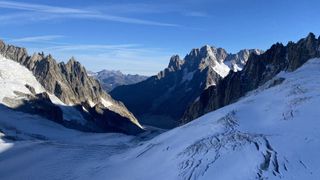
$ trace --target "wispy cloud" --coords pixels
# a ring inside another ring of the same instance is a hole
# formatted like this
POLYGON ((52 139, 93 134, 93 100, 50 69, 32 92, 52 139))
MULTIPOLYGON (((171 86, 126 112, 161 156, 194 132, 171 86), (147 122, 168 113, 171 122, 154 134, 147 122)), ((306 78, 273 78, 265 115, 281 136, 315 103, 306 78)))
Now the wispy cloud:
POLYGON ((58 35, 46 35, 42 36, 35 36, 19 38, 15 39, 11 39, 10 42, 16 43, 17 42, 29 43, 32 42, 39 43, 43 42, 48 43, 52 42, 54 40, 65 37, 66 36, 58 35))
POLYGON ((102 11, 105 11, 113 13, 122 14, 164 14, 171 13, 184 16, 195 17, 209 17, 208 13, 202 10, 195 10, 191 5, 184 3, 159 3, 155 2, 147 3, 149 2, 146 2, 142 3, 127 3, 115 4, 103 5, 99 7, 94 7, 102 11))
POLYGON ((137 44, 125 44, 113 45, 95 44, 83 44, 77 45, 73 44, 71 45, 65 45, 53 46, 45 48, 45 50, 52 51, 65 52, 76 51, 80 51, 84 50, 97 52, 98 51, 118 50, 124 49, 125 50, 139 47, 141 45, 137 44))
POLYGON ((25 3, 21 2, 7 1, 0 1, 0 7, 4 8, 13 9, 23 10, 50 13, 64 14, 67 13, 91 13, 88 11, 83 10, 79 9, 69 8, 55 6, 51 6, 38 4, 25 3))
POLYGON ((171 53, 165 52, 164 50, 160 51, 156 51, 151 49, 120 49, 118 50, 114 50, 102 53, 92 54, 79 54, 75 57, 90 70, 97 71, 104 69, 115 70, 119 70, 125 73, 133 74, 154 75, 167 66, 171 53))
POLYGON ((127 17, 123 16, 118 16, 113 14, 103 13, 97 10, 90 9, 90 10, 85 9, 62 7, 45 5, 41 4, 24 3, 20 2, 8 1, 0 1, 0 8, 18 10, 20 13, 1 15, 0 20, 5 21, 5 20, 9 21, 16 20, 44 20, 56 18, 69 18, 92 19, 96 19, 101 20, 118 22, 125 23, 147 25, 159 26, 176 27, 180 25, 171 23, 167 23, 144 19, 127 17))
POLYGON ((97 19, 111 21, 126 23, 135 24, 147 25, 160 26, 174 27, 178 27, 181 25, 169 23, 165 23, 154 21, 145 20, 141 19, 124 17, 105 14, 101 14, 97 13, 99 14, 85 14, 69 15, 69 17, 87 19, 97 19))
POLYGON ((39 52, 43 52, 52 54, 58 61, 67 60, 73 56, 83 64, 88 70, 99 71, 103 69, 120 70, 125 73, 136 74, 150 75, 154 75, 167 66, 168 61, 172 53, 167 51, 166 49, 146 47, 140 44, 75 44, 69 45, 61 45, 44 47, 35 47, 31 49, 30 53, 39 52))
POLYGON ((44 35, 42 36, 37 36, 17 38, 13 39, 8 37, 6 41, 10 43, 20 43, 23 47, 27 47, 30 54, 38 52, 43 52, 46 54, 52 54, 54 58, 59 61, 65 61, 72 57, 74 57, 84 65, 88 70, 99 71, 103 69, 120 70, 125 73, 149 75, 154 75, 167 66, 169 58, 173 53, 167 49, 147 47, 141 44, 90 44, 78 44, 63 42, 61 43, 55 42, 60 39, 64 39, 65 36, 57 35, 44 35))

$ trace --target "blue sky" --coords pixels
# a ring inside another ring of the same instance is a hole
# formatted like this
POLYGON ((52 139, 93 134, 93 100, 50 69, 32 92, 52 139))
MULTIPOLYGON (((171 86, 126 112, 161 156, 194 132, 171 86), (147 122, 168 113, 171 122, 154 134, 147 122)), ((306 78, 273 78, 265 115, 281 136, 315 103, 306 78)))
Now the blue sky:
POLYGON ((224 48, 229 52, 233 53, 245 48, 255 48, 266 49, 276 42, 286 43, 290 40, 295 41, 305 36, 311 31, 320 36, 320 14, 319 10, 320 0, 222 0, 146 0, 99 0, 60 0, 42 1, 38 0, 10 1, 0 1, 0 38, 11 44, 22 46, 28 48, 29 52, 35 52, 42 51, 46 53, 51 53, 58 61, 67 61, 72 55, 83 64, 87 69, 95 71, 106 69, 120 70, 126 73, 152 75, 166 67, 171 55, 178 54, 183 57, 193 48, 197 48, 207 44, 224 48))

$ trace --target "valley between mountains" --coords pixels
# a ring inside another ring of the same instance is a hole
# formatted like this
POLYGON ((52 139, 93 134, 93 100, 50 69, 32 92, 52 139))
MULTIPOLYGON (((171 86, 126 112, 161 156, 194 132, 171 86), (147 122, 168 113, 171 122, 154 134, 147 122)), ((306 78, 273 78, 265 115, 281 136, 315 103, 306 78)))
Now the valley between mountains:
POLYGON ((73 57, 67 63, 56 60, 53 55, 40 53, 29 55, 26 49, 0 42, 0 179, 115 179, 119 180, 164 179, 202 180, 213 179, 260 179, 319 179, 320 175, 319 151, 320 147, 320 110, 320 38, 311 33, 300 40, 286 44, 276 43, 266 50, 252 49, 245 49, 235 54, 229 53, 224 49, 207 45, 193 49, 183 58, 177 55, 172 56, 166 69, 151 77, 129 76, 122 75, 113 71, 96 74, 88 71, 73 57), (114 79, 122 82, 113 87, 114 79))

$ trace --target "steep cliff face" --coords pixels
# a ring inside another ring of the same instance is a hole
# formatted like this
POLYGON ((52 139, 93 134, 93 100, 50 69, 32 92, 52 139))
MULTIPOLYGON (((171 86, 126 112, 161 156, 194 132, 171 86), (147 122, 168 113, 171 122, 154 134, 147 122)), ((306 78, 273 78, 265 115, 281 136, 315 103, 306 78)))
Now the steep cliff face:
POLYGON ((257 88, 269 80, 282 71, 293 71, 305 63, 309 59, 317 57, 320 57, 320 38, 317 39, 314 34, 310 33, 306 38, 300 40, 296 43, 290 42, 285 46, 279 43, 275 44, 268 50, 264 53, 260 55, 253 55, 249 58, 247 63, 243 70, 239 72, 232 72, 224 79, 218 82, 217 86, 213 86, 205 90, 197 101, 191 105, 183 115, 182 122, 185 123, 190 121, 206 113, 217 109, 236 101, 237 100, 248 92, 257 88))
MULTIPOLYGON (((28 56, 26 49, 5 44, 4 42, 0 41, 0 54, 6 58, 17 62, 29 69, 33 74, 39 83, 45 88, 47 92, 54 95, 64 103, 69 106, 83 106, 84 104, 88 104, 90 108, 95 108, 99 103, 99 111, 103 111, 104 116, 96 116, 89 113, 90 120, 95 124, 101 121, 106 121, 105 126, 100 128, 115 131, 127 132, 131 134, 134 134, 142 131, 142 127, 132 113, 128 111, 126 107, 121 103, 112 99, 102 88, 98 81, 89 76, 83 66, 72 57, 66 64, 62 62, 57 64, 56 60, 50 55, 46 56, 42 53, 36 53, 32 56, 28 56), (115 120, 122 121, 122 123, 135 127, 135 130, 126 131, 125 126, 114 126, 115 123, 108 123, 115 120), (109 113, 113 118, 107 118, 109 113)), ((91 128, 90 130, 94 131, 96 130, 91 128)))
POLYGON ((2 45, 2 49, 0 44, 1 52, 4 56, 8 58, 16 61, 25 66, 34 73, 37 79, 49 92, 54 94, 66 104, 78 104, 82 102, 89 101, 93 103, 99 102, 99 97, 105 97, 106 95, 97 81, 87 75, 86 70, 82 67, 80 63, 71 58, 66 65, 64 62, 58 63, 56 62, 51 55, 46 56, 43 54, 35 53, 32 57, 28 56, 25 49, 17 48, 11 48, 11 46, 2 45), (7 54, 18 54, 13 57, 7 54), (26 54, 21 56, 22 53, 26 54))
MULTIPOLYGON (((171 57, 168 67, 156 75, 151 77, 146 80, 136 84, 124 86, 120 86, 111 91, 111 95, 116 99, 121 101, 132 110, 133 113, 144 120, 146 124, 158 126, 160 122, 147 122, 150 120, 143 118, 153 116, 157 116, 160 120, 159 115, 170 119, 178 124, 180 119, 188 106, 196 100, 204 89, 214 86, 229 73, 233 66, 240 66, 241 62, 245 63, 250 54, 243 53, 244 51, 241 51, 237 54, 229 54, 224 49, 212 47, 207 45, 201 48, 193 49, 183 60, 177 55, 171 57)), ((262 52, 258 50, 244 50, 246 52, 259 54, 262 52)))
POLYGON ((241 71, 246 64, 249 58, 249 57, 252 53, 258 55, 262 54, 263 52, 263 51, 256 49, 245 49, 240 51, 236 54, 233 54, 229 56, 228 57, 225 61, 226 61, 226 64, 228 64, 231 70, 235 72, 240 71, 241 71))

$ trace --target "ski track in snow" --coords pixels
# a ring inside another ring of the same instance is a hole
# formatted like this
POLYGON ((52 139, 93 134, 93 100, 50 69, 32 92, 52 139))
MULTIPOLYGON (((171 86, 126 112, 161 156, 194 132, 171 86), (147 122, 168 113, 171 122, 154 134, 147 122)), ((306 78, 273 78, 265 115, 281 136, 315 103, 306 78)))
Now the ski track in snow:
POLYGON ((281 78, 285 79, 282 83, 271 87, 272 80, 259 88, 249 93, 237 102, 205 115, 192 122, 164 133, 150 140, 142 141, 137 137, 114 134, 101 134, 85 133, 68 129, 37 116, 12 111, 4 106, 0 106, 1 117, 0 122, 0 179, 118 179, 122 180, 131 179, 183 179, 187 180, 202 179, 234 180, 239 179, 320 179, 320 166, 318 153, 320 148, 320 123, 317 119, 320 115, 319 107, 320 101, 320 59, 312 59, 296 71, 289 73, 281 73, 273 79, 281 78))

